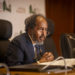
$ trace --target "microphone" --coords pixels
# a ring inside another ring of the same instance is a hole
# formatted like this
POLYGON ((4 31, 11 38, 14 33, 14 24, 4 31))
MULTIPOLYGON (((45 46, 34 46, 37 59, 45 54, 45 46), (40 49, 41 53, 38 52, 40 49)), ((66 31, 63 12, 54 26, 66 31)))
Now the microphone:
POLYGON ((75 39, 72 35, 68 34, 67 33, 67 37, 68 37, 73 40, 75 40, 75 39))
MULTIPOLYGON (((73 40, 75 40, 75 36, 74 38, 71 34, 67 34, 67 38, 68 37, 73 40)), ((73 53, 72 52, 71 53, 72 58, 74 52, 75 53, 75 47, 72 47, 72 51, 73 51, 73 53)), ((70 46, 71 48, 71 44, 69 42, 70 46)), ((69 40, 68 39, 68 41, 69 41, 69 40)))
POLYGON ((49 66, 50 66, 50 64, 55 62, 56 61, 61 60, 59 59, 63 59, 65 68, 65 74, 67 74, 67 65, 65 60, 64 57, 60 56, 52 62, 49 62, 51 63, 43 67, 40 71, 44 70, 45 69, 49 66))
POLYGON ((10 73, 7 65, 3 63, 0 63, 0 67, 4 67, 6 69, 7 73, 6 75, 10 75, 10 73))

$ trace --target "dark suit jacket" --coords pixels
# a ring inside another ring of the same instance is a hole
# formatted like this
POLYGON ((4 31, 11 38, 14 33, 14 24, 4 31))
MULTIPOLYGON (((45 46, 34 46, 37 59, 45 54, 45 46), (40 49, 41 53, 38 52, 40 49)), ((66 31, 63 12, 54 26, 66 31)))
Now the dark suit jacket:
MULTIPOLYGON (((10 44, 8 50, 6 54, 6 58, 5 62, 6 62, 8 66, 15 65, 25 64, 29 64, 35 62, 35 61, 34 57, 35 59, 34 49, 31 41, 27 33, 24 33, 20 35, 13 39, 10 44)), ((41 48, 42 52, 42 55, 45 51, 41 45, 42 50, 41 48)), ((39 57, 39 59, 40 59, 40 58, 39 57)))

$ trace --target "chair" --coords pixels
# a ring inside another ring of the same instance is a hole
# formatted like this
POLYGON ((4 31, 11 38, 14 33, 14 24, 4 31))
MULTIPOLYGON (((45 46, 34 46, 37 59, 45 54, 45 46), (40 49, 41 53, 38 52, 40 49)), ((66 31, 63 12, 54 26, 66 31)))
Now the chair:
POLYGON ((7 21, 9 20, 4 20, 0 19, 0 62, 4 62, 4 56, 8 47, 9 43, 10 43, 9 38, 11 37, 12 33, 12 26, 11 22, 7 21))
POLYGON ((54 22, 53 24, 52 20, 47 20, 48 22, 48 34, 44 42, 44 47, 46 51, 52 52, 56 59, 58 56, 58 55, 57 51, 56 46, 52 37, 52 36, 54 32, 54 22))
POLYGON ((65 58, 75 58, 75 34, 73 33, 65 33, 61 34, 60 40, 60 44, 62 53, 62 56, 65 58))

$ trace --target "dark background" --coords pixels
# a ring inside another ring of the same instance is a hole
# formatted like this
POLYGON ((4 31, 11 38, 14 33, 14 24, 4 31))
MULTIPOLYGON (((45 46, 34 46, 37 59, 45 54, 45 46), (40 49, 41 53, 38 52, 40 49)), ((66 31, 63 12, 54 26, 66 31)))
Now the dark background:
POLYGON ((46 6, 46 14, 47 18, 52 19, 54 22, 55 26, 55 30, 53 36, 53 38, 55 42, 57 50, 60 56, 61 54, 60 41, 60 35, 63 33, 75 33, 75 24, 74 20, 75 16, 75 12, 74 8, 75 10, 74 6, 75 7, 74 3, 75 5, 75 0, 45 0, 46 6))

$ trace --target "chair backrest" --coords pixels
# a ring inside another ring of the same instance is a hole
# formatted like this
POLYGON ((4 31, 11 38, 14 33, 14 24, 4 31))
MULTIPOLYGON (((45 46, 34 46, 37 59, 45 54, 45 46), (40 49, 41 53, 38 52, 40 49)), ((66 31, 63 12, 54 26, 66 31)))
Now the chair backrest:
POLYGON ((73 33, 63 33, 60 38, 60 43, 62 54, 63 57, 66 58, 75 58, 75 34, 73 33))
POLYGON ((44 47, 46 51, 52 52, 56 59, 58 56, 58 55, 55 43, 52 37, 52 36, 54 32, 54 24, 52 20, 47 20, 48 22, 48 34, 45 41, 44 42, 44 47))
POLYGON ((11 38, 12 32, 12 25, 10 21, 6 20, 4 20, 0 19, 0 62, 3 62, 4 60, 4 56, 8 47, 10 41, 9 40, 10 36, 11 38))

